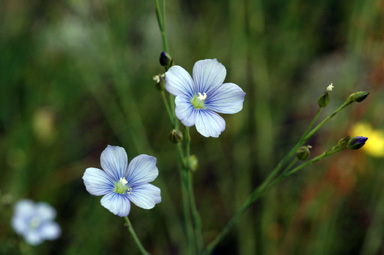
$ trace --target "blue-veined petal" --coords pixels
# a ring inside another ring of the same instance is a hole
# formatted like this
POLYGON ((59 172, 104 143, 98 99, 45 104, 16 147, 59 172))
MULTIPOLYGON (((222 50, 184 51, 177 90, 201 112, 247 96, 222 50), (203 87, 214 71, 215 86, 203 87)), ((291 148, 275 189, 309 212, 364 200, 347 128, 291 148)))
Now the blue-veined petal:
POLYGON ((195 123, 197 131, 202 135, 206 137, 218 137, 225 129, 225 122, 223 118, 214 112, 209 110, 199 110, 196 119, 196 123, 195 123))
POLYGON ((181 67, 179 66, 173 66, 165 73, 166 85, 165 87, 167 91, 175 96, 183 96, 188 98, 192 98, 194 94, 194 83, 191 77, 187 71, 181 67))
POLYGON ((53 240, 57 238, 61 235, 61 230, 58 224, 54 222, 50 221, 49 221, 45 223, 40 227, 39 232, 40 236, 44 239, 53 240))
POLYGON ((143 154, 134 158, 129 164, 127 177, 128 185, 132 187, 133 186, 141 183, 145 183, 153 181, 158 175, 159 173, 158 169, 156 166, 156 158, 148 155, 143 154))
POLYGON ((103 195, 104 195, 114 190, 114 185, 112 181, 108 175, 103 171, 99 169, 95 168, 87 168, 83 176, 83 180, 87 190, 90 194, 98 196, 103 195))
POLYGON ((56 213, 55 209, 48 204, 44 202, 40 202, 36 204, 36 213, 38 216, 40 220, 51 220, 55 218, 56 217, 56 213))
POLYGON ((117 146, 112 146, 108 145, 106 149, 102 152, 100 162, 101 160, 101 165, 104 171, 114 179, 112 180, 118 181, 120 178, 125 176, 126 174, 128 163, 128 158, 124 148, 117 146))
POLYGON ((220 113, 229 114, 233 114, 239 112, 243 107, 245 92, 237 85, 233 83, 225 83, 218 87, 207 99, 205 103, 206 108, 213 111, 220 113))
POLYGON ((196 87, 196 93, 201 92, 199 93, 204 93, 208 94, 214 92, 214 90, 224 82, 226 75, 226 70, 224 66, 215 59, 207 59, 205 60, 201 60, 196 62, 193 68, 193 79, 195 83, 196 87))
POLYGON ((153 208, 156 204, 161 202, 161 192, 159 188, 151 184, 147 183, 132 187, 132 191, 128 196, 131 201, 136 205, 144 209, 149 209, 153 208))
POLYGON ((101 204, 110 211, 114 214, 117 215, 121 217, 128 216, 131 207, 130 202, 127 196, 123 195, 113 192, 111 192, 103 197, 101 200, 101 204))
POLYGON ((176 105, 175 112, 177 117, 183 124, 184 125, 189 127, 194 125, 195 124, 196 116, 196 110, 193 106, 189 99, 179 96, 177 96, 175 100, 176 105))

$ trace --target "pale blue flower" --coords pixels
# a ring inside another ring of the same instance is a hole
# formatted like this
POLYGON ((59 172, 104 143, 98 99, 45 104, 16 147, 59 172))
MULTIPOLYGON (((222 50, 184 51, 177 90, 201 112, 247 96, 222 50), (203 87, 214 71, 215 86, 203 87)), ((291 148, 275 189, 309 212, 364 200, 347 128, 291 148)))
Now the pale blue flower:
POLYGON ((59 237, 61 233, 60 227, 57 223, 53 221, 56 216, 56 211, 48 204, 43 202, 35 203, 30 200, 24 199, 17 202, 14 209, 14 214, 11 223, 13 227, 16 232, 24 237, 25 241, 31 245, 37 245, 41 243, 45 240, 53 240, 59 237))
POLYGON ((223 83, 226 76, 226 70, 224 66, 215 59, 201 60, 196 62, 193 68, 193 79, 186 70, 179 66, 172 66, 166 73, 166 87, 167 91, 175 96, 176 109, 175 110, 177 118, 186 126, 190 127, 195 125, 198 132, 206 137, 218 137, 225 129, 225 122, 223 118, 216 113, 233 114, 238 112, 242 109, 245 95, 244 91, 237 85, 233 83, 223 83))
POLYGON ((143 154, 136 157, 128 164, 128 157, 124 148, 117 146, 112 146, 108 145, 106 149, 102 152, 100 159, 102 170, 95 168, 87 168, 83 176, 84 183, 88 192, 93 195, 98 196, 104 195, 100 203, 114 214, 121 217, 128 216, 131 208, 131 202, 142 208, 147 209, 153 208, 156 204, 161 202, 160 188, 148 183, 155 180, 159 173, 156 164, 156 158, 143 154))

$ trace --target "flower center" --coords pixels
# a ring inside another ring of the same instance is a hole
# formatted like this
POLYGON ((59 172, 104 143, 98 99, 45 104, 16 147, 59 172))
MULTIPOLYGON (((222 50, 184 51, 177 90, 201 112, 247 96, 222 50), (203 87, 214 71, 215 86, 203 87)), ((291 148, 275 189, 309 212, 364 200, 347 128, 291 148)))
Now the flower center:
POLYGON ((190 101, 195 108, 196 109, 203 109, 205 108, 205 104, 204 104, 206 97, 207 99, 207 94, 205 93, 201 94, 199 91, 198 95, 194 95, 194 96, 190 101))
POLYGON ((127 185, 128 181, 124 178, 126 177, 121 177, 119 181, 117 182, 115 182, 115 187, 114 192, 121 194, 126 194, 126 193, 130 194, 132 190, 132 188, 127 185))
POLYGON ((34 229, 38 228, 40 224, 40 220, 36 217, 33 217, 30 221, 29 226, 30 224, 30 228, 34 229))

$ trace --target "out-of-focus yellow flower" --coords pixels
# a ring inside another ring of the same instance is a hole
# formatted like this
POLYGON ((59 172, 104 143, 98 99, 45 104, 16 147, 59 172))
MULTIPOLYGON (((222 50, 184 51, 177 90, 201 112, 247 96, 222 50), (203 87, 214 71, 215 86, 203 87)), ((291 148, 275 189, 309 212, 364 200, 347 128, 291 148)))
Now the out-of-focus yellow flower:
POLYGON ((369 138, 365 145, 362 149, 364 151, 368 154, 375 157, 384 157, 384 130, 378 129, 373 129, 370 124, 363 122, 361 122, 354 125, 351 130, 351 136, 362 136, 367 137, 369 138))

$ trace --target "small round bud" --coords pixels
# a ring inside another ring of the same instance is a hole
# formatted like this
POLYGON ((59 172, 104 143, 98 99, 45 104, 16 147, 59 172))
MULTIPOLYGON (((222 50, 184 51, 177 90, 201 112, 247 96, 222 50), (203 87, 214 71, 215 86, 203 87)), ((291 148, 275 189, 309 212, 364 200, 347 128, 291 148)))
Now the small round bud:
POLYGON ((198 160, 196 156, 195 155, 191 155, 189 158, 189 166, 191 171, 196 171, 198 167, 198 160))
POLYGON ((170 133, 169 137, 170 141, 172 141, 174 143, 178 143, 182 141, 183 139, 183 135, 181 131, 179 130, 173 129, 170 133))
POLYGON ((159 60, 161 65, 167 67, 169 67, 173 65, 173 60, 171 56, 167 53, 163 51, 160 55, 160 56, 159 60))
POLYGON ((323 95, 319 97, 318 102, 319 107, 322 108, 326 107, 328 104, 330 99, 328 91, 327 91, 323 93, 323 95))
POLYGON ((361 136, 357 136, 350 139, 347 145, 347 149, 354 150, 361 149, 359 148, 363 147, 368 138, 366 137, 361 136))
POLYGON ((164 91, 165 89, 165 85, 166 83, 165 78, 165 74, 160 74, 153 76, 153 80, 155 81, 157 89, 161 91, 164 91))
POLYGON ((311 146, 303 146, 299 147, 296 151, 296 156, 299 160, 303 160, 304 161, 308 159, 310 155, 310 150, 311 146))
POLYGON ((368 92, 364 91, 357 91, 359 92, 352 93, 349 97, 349 99, 353 102, 359 102, 357 103, 364 101, 367 97, 369 94, 368 92))
POLYGON ((350 136, 349 136, 342 138, 338 141, 338 145, 339 147, 343 147, 343 146, 347 145, 350 139, 350 136))

